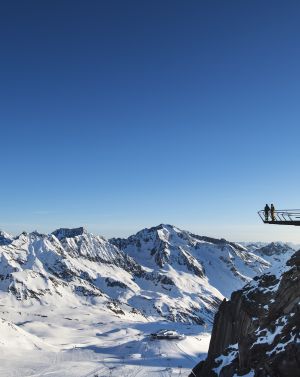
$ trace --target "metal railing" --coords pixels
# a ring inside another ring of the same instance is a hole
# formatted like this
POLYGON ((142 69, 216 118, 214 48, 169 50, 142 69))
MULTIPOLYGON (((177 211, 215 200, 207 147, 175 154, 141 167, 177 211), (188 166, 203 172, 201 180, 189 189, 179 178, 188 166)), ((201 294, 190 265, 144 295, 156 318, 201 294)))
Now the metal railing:
POLYGON ((278 222, 279 223, 299 223, 300 226, 300 209, 289 209, 287 210, 281 210, 269 211, 268 214, 268 218, 266 215, 264 210, 257 211, 260 217, 263 222, 272 223, 278 222))

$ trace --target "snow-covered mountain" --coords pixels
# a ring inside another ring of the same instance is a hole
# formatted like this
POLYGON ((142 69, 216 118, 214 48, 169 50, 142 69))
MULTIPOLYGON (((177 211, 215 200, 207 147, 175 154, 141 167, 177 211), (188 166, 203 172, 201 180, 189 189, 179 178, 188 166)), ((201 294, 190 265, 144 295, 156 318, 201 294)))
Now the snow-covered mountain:
POLYGON ((13 237, 7 233, 3 231, 0 231, 0 245, 5 245, 11 243, 13 239, 13 237))
POLYGON ((37 232, 23 233, 15 238, 1 231, 0 238, 0 290, 13 295, 18 301, 37 300, 42 304, 54 301, 59 296, 67 300, 74 296, 97 303, 120 315, 128 312, 151 318, 164 318, 177 322, 192 322, 202 324, 210 324, 217 308, 222 299, 229 296, 232 291, 240 288, 254 276, 268 268, 281 255, 288 255, 292 249, 285 245, 270 244, 250 252, 243 246, 221 239, 215 239, 196 235, 173 226, 162 224, 156 227, 145 229, 126 239, 116 239, 106 240, 102 237, 88 233, 84 228, 68 229, 58 229, 48 236, 37 232))
POLYGON ((74 296, 102 305, 112 311, 123 312, 123 310, 131 311, 134 309, 126 304, 126 300, 120 300, 129 292, 137 290, 137 287, 133 280, 133 276, 137 276, 142 273, 142 269, 134 260, 101 237, 88 234, 83 228, 73 229, 60 229, 49 235, 45 235, 35 232, 27 234, 23 233, 0 247, 0 290, 11 294, 19 301, 28 301, 37 300, 43 305, 54 302, 60 297, 67 301, 72 300, 74 296), (112 295, 111 287, 115 287, 112 295))
MULTIPOLYGON (((174 279, 171 274, 175 271, 181 274, 191 274, 197 276, 211 286, 215 287, 224 297, 229 297, 232 291, 241 287, 254 276, 269 268, 277 256, 275 252, 267 260, 264 256, 273 244, 265 245, 265 251, 256 248, 254 252, 250 251, 244 246, 237 243, 229 242, 223 239, 216 239, 203 236, 199 236, 186 231, 181 230, 174 226, 161 224, 161 225, 149 229, 145 229, 126 239, 112 239, 109 241, 115 245, 133 258, 140 264, 146 268, 153 270, 160 270, 164 275, 174 279)), ((289 256, 293 253, 293 249, 285 245, 285 255, 289 256)))
POLYGON ((286 263, 294 252, 298 250, 296 246, 290 243, 279 242, 275 242, 267 243, 258 242, 256 243, 244 243, 244 246, 251 252, 267 261, 270 265, 273 272, 277 274, 286 263))

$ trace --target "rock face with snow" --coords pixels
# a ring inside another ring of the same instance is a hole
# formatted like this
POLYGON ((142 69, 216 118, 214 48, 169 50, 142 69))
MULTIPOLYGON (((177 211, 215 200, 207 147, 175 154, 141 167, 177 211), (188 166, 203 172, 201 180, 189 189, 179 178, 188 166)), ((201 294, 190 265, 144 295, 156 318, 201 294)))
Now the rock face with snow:
POLYGON ((71 256, 74 258, 82 258, 83 260, 87 260, 110 265, 114 265, 124 269, 125 270, 136 275, 142 275, 142 268, 129 256, 121 251, 102 237, 93 235, 89 233, 82 227, 79 228, 71 229, 62 228, 57 230, 52 233, 60 242, 67 255, 71 256))
POLYGON ((229 297, 232 291, 241 287, 253 277, 271 266, 271 261, 267 261, 257 254, 250 252, 244 247, 236 243, 230 242, 223 239, 216 239, 208 237, 195 235, 187 231, 184 231, 174 226, 162 224, 156 227, 145 229, 126 239, 112 239, 109 241, 131 256, 142 265, 151 269, 163 271, 166 276, 171 276, 171 271, 174 270, 195 275, 201 278, 207 279, 208 283, 218 289, 224 297, 229 297))
MULTIPOLYGON (((23 233, 0 246, 0 290, 11 294, 19 301, 37 300, 44 305, 61 298, 66 301, 75 297, 86 299, 115 311, 120 309, 122 295, 134 288, 133 275, 142 273, 141 267, 130 257, 102 238, 88 233, 83 228, 73 230, 61 229, 49 235, 40 234, 36 232, 30 233, 23 233), (126 288, 121 292, 115 288, 115 295, 110 294, 110 288, 106 281, 109 277, 112 281, 121 280, 126 288)), ((131 310, 124 299, 124 309, 131 310)))
POLYGON ((219 376, 224 377, 230 377, 238 375, 260 377, 299 377, 300 362, 300 251, 298 251, 288 261, 280 275, 269 273, 256 278, 242 289, 233 293, 229 301, 223 301, 215 317, 210 345, 207 359, 196 366, 190 376, 205 377, 219 376))
POLYGON ((0 232, 0 245, 6 245, 12 242, 13 238, 13 237, 6 233, 7 232, 1 231, 0 232))

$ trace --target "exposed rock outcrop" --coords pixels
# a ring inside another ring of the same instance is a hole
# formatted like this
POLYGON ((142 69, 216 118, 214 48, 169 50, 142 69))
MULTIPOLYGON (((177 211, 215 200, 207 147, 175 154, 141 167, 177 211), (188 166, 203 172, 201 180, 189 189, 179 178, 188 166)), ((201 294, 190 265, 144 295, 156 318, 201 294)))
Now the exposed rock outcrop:
POLYGON ((287 263, 286 267, 281 275, 276 276, 269 273, 256 278, 242 289, 233 293, 229 301, 224 300, 220 306, 214 320, 213 330, 207 359, 198 364, 193 370, 189 377, 212 377, 216 376, 225 377, 241 376, 266 377, 299 377, 300 364, 300 251, 297 251, 287 263))

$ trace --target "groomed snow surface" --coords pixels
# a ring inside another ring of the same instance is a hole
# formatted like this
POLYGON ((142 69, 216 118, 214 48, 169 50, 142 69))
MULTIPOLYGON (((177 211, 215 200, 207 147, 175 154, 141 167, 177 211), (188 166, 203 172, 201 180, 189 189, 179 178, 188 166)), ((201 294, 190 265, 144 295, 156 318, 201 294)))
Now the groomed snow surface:
POLYGON ((54 304, 44 305, 35 304, 26 307, 2 294, 0 300, 0 376, 5 377, 38 377, 42 376, 57 377, 103 377, 116 376, 121 377, 188 376, 192 368, 200 359, 205 357, 209 344, 210 336, 202 326, 172 323, 166 321, 156 322, 151 322, 145 319, 132 318, 128 315, 121 318, 110 312, 82 302, 72 302, 61 299, 54 304), (152 340, 150 334, 162 329, 175 330, 187 336, 182 340, 152 340))

